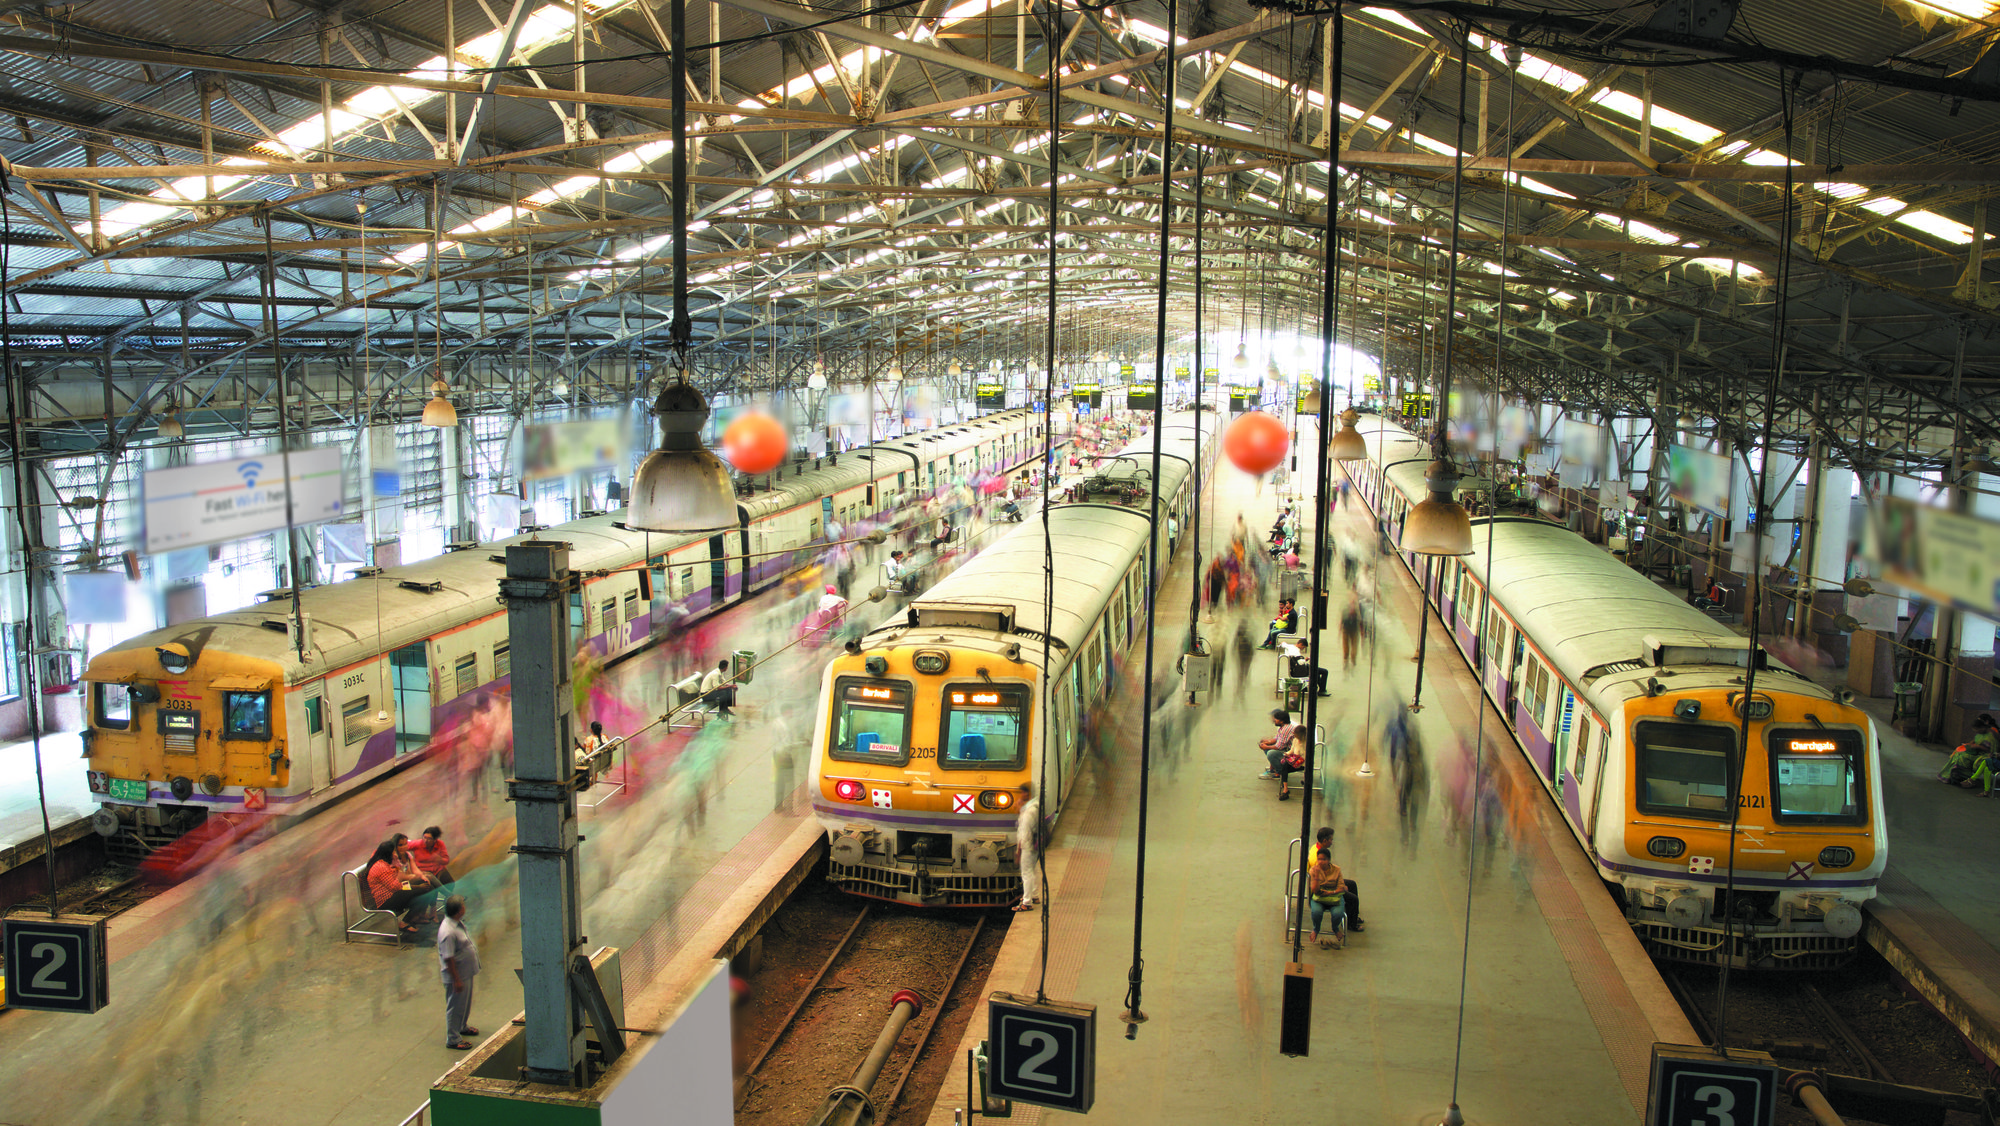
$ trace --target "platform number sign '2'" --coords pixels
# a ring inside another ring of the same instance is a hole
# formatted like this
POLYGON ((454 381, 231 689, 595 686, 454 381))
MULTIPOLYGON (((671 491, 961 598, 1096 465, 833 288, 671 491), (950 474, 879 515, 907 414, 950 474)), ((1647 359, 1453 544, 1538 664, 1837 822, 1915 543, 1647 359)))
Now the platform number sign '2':
POLYGON ((1088 1112, 1094 1099, 1095 1006, 1036 1000, 1027 996, 996 992, 989 997, 988 1046, 990 1073, 987 1094, 998 1098, 1081 1113, 1088 1112))
POLYGON ((1763 1058, 1719 1057, 1711 1049, 1655 1044, 1648 1126, 1770 1126, 1774 1120, 1778 1078, 1777 1069, 1763 1058))
POLYGON ((94 1013, 108 1004, 108 962, 104 922, 100 919, 67 921, 38 918, 10 918, 5 920, 3 945, 7 968, 7 1004, 15 1008, 76 1013, 94 1013))

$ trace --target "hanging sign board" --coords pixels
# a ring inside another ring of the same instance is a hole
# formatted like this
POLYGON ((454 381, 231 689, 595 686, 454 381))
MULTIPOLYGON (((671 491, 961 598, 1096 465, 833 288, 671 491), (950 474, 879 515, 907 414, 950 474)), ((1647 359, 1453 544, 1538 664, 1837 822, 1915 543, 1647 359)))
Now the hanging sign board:
POLYGON ((9 1008, 88 1014, 96 1012, 108 1004, 108 948, 104 917, 72 915, 53 920, 45 916, 18 916, 5 919, 1 944, 8 969, 6 999, 9 1008))
POLYGON ((290 501, 290 522, 299 527, 340 517, 344 504, 343 451, 336 446, 147 471, 143 477, 145 549, 149 554, 240 539, 285 528, 290 501))
POLYGON ((2000 611, 2000 524, 1930 506, 1907 497, 1879 496, 1869 510, 1863 548, 1883 579, 1940 603, 1948 603, 1983 614, 2000 611))
POLYGON ((1190 378, 1190 369, 1185 366, 1179 366, 1174 369, 1175 378, 1184 379, 1190 378))
POLYGON ((1729 508, 1731 468, 1730 459, 1723 455, 1676 444, 1668 446, 1669 493, 1690 506, 1720 518, 1726 517, 1729 508))
POLYGON ((523 461, 520 479, 530 481, 559 476, 572 472, 624 464, 630 458, 624 447, 627 426, 625 419, 607 418, 566 422, 529 424, 523 427, 522 438, 523 461))
POLYGON ((1079 382, 1072 387, 1072 399, 1076 404, 1097 407, 1101 405, 1101 386, 1095 382, 1079 382))
POLYGON ((981 383, 976 385, 976 405, 981 409, 992 409, 1003 408, 1006 404, 1006 387, 998 383, 981 383))
POLYGON ((1030 996, 996 992, 989 997, 988 1054, 990 1075, 987 1092, 998 1098, 1086 1114, 1094 1103, 1095 1006, 1048 1001, 1038 1002, 1030 996))
POLYGON ((1232 385, 1229 389, 1229 408, 1231 413, 1240 414, 1257 408, 1261 399, 1261 389, 1256 386, 1241 387, 1232 385))
POLYGON ((1130 384, 1127 389, 1127 400, 1128 410, 1156 410, 1157 402, 1153 386, 1149 384, 1130 384))
POLYGON ((1381 380, 1379 376, 1375 375, 1368 375, 1363 377, 1363 389, 1368 392, 1379 392, 1382 388, 1381 380))
POLYGON ((1120 376, 1128 381, 1134 377, 1136 373, 1136 369, 1134 365, 1130 363, 1120 363, 1120 376))
POLYGON ((1427 392, 1405 392, 1402 396, 1401 414, 1407 418, 1431 419, 1433 411, 1433 395, 1427 392))
POLYGON ((1652 1050, 1652 1067, 1646 1120, 1647 1126, 1771 1126, 1775 1121, 1779 1077, 1775 1062, 1765 1053, 1736 1049, 1721 1057, 1713 1048, 1655 1043, 1652 1050))

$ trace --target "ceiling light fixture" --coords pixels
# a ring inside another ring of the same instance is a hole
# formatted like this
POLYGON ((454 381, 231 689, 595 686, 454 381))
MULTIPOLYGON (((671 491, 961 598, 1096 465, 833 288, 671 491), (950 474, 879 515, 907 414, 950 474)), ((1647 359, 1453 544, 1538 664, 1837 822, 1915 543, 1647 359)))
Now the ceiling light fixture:
POLYGON ((420 421, 424 425, 436 428, 448 428, 455 427, 458 421, 456 409, 447 396, 449 388, 443 378, 435 379, 432 385, 432 397, 424 406, 420 421))

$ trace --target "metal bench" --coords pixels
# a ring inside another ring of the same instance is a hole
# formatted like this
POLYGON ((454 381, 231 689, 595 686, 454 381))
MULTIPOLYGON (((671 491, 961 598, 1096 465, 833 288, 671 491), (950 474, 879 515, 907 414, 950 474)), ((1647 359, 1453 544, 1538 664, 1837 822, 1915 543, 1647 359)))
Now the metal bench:
POLYGON ((343 943, 351 942, 358 938, 373 940, 386 939, 400 946, 405 941, 397 915, 377 906, 366 878, 366 865, 342 872, 341 878, 341 896, 344 930, 343 943), (370 929, 385 921, 391 930, 370 929), (348 894, 351 886, 354 895, 348 894))
POLYGON ((593 808, 611 799, 628 786, 627 771, 617 758, 616 752, 622 744, 622 738, 614 738, 607 741, 590 755, 585 766, 577 771, 578 808, 593 808), (620 767, 616 781, 607 777, 615 763, 620 767), (583 795, 589 795, 593 800, 583 801, 583 795))

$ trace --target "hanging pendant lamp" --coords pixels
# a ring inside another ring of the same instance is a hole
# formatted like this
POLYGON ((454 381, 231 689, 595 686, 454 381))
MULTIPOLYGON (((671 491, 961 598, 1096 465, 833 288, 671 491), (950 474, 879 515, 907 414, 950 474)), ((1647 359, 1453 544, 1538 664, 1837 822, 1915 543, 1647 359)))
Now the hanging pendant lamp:
POLYGON ((446 396, 449 389, 445 381, 440 378, 432 383, 432 398, 425 404, 420 421, 424 425, 436 428, 451 428, 457 425, 457 414, 454 406, 446 396))
MULTIPOLYGON (((1338 415, 1342 427, 1330 438, 1330 454, 1334 459, 1345 462, 1363 460, 1368 457, 1365 441, 1356 428, 1359 412, 1351 406, 1338 415)), ((1317 399, 1318 395, 1316 390, 1309 398, 1317 399)))

